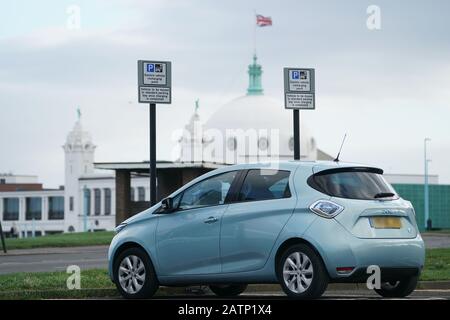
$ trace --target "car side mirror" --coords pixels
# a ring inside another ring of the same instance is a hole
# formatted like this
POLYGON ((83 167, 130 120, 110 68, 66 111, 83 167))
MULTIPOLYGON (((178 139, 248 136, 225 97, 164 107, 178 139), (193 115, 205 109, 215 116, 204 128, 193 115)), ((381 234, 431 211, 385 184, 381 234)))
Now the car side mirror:
POLYGON ((170 197, 166 198, 164 198, 161 202, 161 207, 163 211, 168 212, 172 212, 173 210, 173 199, 170 197))

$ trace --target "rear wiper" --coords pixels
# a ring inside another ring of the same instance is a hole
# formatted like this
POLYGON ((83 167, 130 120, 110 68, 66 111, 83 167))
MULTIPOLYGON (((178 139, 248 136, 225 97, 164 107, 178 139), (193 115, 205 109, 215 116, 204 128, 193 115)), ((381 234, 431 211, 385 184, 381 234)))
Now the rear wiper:
POLYGON ((381 198, 392 197, 396 194, 389 192, 380 192, 382 193, 378 193, 373 197, 376 198, 381 198))

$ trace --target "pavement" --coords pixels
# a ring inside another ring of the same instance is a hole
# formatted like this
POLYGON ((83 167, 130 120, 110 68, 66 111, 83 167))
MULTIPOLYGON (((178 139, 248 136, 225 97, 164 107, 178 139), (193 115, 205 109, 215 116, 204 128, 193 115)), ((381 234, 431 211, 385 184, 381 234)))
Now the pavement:
MULTIPOLYGON (((321 300, 385 300, 387 299, 380 296, 373 291, 369 290, 335 290, 332 288, 326 291, 320 299, 321 300)), ((388 299, 390 300, 450 300, 450 290, 415 290, 410 296, 403 298, 388 299)), ((286 300, 286 295, 281 291, 273 291, 253 292, 249 290, 237 297, 233 297, 232 300, 249 299, 263 299, 286 300)), ((174 294, 176 295, 160 295, 156 294, 152 299, 188 300, 198 299, 207 300, 223 299, 212 294, 198 295, 174 294)), ((116 299, 121 299, 120 297, 116 299)))
POLYGON ((443 234, 435 233, 431 233, 433 234, 427 233, 423 233, 422 236, 424 240, 426 248, 431 248, 429 249, 436 248, 449 248, 450 246, 450 234, 446 234, 442 233, 443 234))
MULTIPOLYGON (((367 289, 366 284, 338 284, 329 284, 326 291, 321 299, 373 299, 387 299, 381 297, 372 290, 367 289)), ((403 299, 410 300, 422 299, 450 300, 450 281, 438 281, 436 282, 420 282, 418 288, 409 296, 403 299)), ((276 299, 285 299, 286 296, 278 284, 266 284, 264 285, 254 284, 248 286, 246 291, 237 298, 245 299, 252 298, 267 299, 265 298, 276 299)), ((196 290, 200 287, 196 287, 180 288, 170 288, 164 287, 159 289, 154 298, 167 299, 165 298, 186 299, 193 299, 201 297, 203 299, 219 299, 215 295, 206 288, 204 294, 193 294, 190 289, 196 290)))
MULTIPOLYGON (((83 270, 101 268, 106 269, 108 264, 107 257, 108 246, 89 246, 87 247, 72 247, 50 248, 26 249, 11 250, 6 254, 0 252, 0 274, 5 274, 19 272, 33 272, 56 271, 65 271, 69 265, 78 265, 83 270)), ((443 248, 450 247, 450 234, 424 234, 423 237, 427 248, 443 248)))
MULTIPOLYGON (((225 298, 216 296, 206 287, 199 287, 199 286, 183 288, 165 287, 160 287, 151 300, 221 300, 246 300, 250 299, 265 300, 286 300, 286 296, 279 285, 255 285, 249 285, 246 291, 237 297, 225 298)), ((330 284, 320 300, 414 300, 450 300, 450 281, 445 281, 446 289, 440 289, 431 287, 430 289, 417 288, 410 296, 403 298, 383 298, 371 290, 367 289, 363 283, 357 286, 353 284, 330 284)), ((107 299, 122 300, 123 298, 117 295, 105 296, 101 298, 92 297, 88 299, 107 299)), ((440 282, 440 287, 445 283, 440 282)))

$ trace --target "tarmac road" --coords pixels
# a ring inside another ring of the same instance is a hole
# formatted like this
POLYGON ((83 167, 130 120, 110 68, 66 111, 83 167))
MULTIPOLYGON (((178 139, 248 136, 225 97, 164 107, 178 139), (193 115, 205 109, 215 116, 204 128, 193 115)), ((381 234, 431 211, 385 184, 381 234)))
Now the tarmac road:
POLYGON ((450 234, 436 234, 438 233, 432 234, 428 233, 422 235, 423 238, 427 249, 428 248, 449 248, 450 246, 450 234))
MULTIPOLYGON (((0 274, 22 272, 65 271, 69 265, 78 265, 82 270, 98 268, 107 268, 107 256, 108 246, 90 246, 88 247, 47 248, 39 249, 11 250, 6 255, 0 252, 0 274)), ((439 248, 450 247, 450 235, 434 235, 423 235, 427 248, 439 248)))
POLYGON ((0 274, 4 274, 20 272, 35 272, 58 271, 66 271, 67 267, 71 265, 78 265, 82 270, 99 268, 106 269, 108 264, 107 256, 108 246, 90 246, 88 247, 49 248, 42 249, 16 250, 8 251, 8 254, 0 254, 0 274))

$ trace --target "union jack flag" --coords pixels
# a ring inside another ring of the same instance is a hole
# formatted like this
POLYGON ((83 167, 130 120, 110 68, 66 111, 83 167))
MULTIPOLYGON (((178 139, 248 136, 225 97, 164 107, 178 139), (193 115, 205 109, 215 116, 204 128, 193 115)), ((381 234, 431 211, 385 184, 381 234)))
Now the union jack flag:
POLYGON ((268 26, 272 26, 272 21, 271 17, 267 17, 260 15, 256 15, 256 22, 257 26, 262 27, 268 26))

